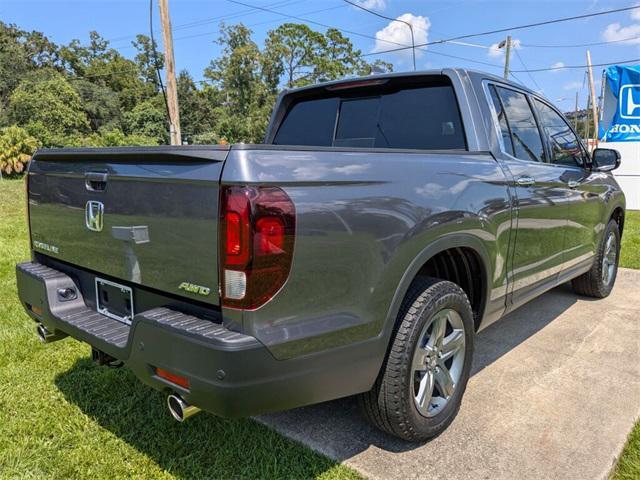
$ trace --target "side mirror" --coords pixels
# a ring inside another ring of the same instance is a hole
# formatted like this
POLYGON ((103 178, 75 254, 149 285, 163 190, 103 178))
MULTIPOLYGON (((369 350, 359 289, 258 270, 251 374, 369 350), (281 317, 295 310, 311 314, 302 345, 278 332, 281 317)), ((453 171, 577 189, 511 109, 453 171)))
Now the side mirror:
POLYGON ((616 149, 596 148, 592 154, 592 161, 593 169, 597 171, 606 172, 614 170, 620 166, 621 160, 621 155, 616 149))

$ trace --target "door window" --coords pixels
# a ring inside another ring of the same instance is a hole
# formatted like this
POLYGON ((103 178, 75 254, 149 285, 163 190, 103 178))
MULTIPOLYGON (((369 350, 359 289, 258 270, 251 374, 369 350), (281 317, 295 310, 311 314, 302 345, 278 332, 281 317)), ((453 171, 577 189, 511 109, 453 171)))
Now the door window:
POLYGON ((585 162, 584 152, 578 139, 562 116, 550 107, 535 98, 534 102, 538 111, 543 131, 549 143, 550 151, 550 162, 556 164, 570 166, 583 166, 585 162))
POLYGON ((506 153, 514 155, 513 144, 511 140, 511 133, 507 122, 506 115, 499 97, 494 86, 490 84, 489 88, 490 96, 497 115, 498 124, 504 147, 506 153))
POLYGON ((496 87, 505 112, 508 125, 510 130, 514 153, 515 157, 522 160, 535 161, 544 161, 545 157, 543 145, 534 115, 529 103, 525 95, 516 91, 500 87, 496 87))

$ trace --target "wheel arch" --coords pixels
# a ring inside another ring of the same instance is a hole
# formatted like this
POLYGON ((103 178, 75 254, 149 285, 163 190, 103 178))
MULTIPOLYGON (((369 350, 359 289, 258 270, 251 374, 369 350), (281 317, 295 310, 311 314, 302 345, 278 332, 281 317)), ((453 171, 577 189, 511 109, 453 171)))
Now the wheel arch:
POLYGON ((609 218, 617 222, 619 229, 620 237, 622 237, 624 227, 625 215, 625 209, 621 206, 616 206, 613 210, 609 218))
MULTIPOLYGON (((396 289, 387 316, 385 327, 386 340, 388 345, 392 334, 402 302, 414 280, 421 275, 429 275, 428 267, 431 261, 448 252, 459 250, 473 255, 478 264, 476 272, 480 272, 480 280, 479 284, 480 294, 471 303, 474 308, 475 326, 477 331, 489 302, 492 269, 489 255, 482 241, 477 237, 465 233, 446 235, 431 243, 420 252, 409 264, 396 289)), ((452 281, 460 286, 470 296, 465 286, 460 284, 465 282, 455 281, 452 277, 456 277, 455 266, 451 266, 449 274, 436 277, 452 281)), ((459 270, 457 275, 463 275, 459 270)))

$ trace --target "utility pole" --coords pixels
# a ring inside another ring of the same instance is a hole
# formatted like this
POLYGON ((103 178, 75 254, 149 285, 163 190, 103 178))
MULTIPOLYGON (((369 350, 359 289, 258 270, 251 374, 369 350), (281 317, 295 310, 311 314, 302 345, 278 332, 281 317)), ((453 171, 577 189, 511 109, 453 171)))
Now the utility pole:
POLYGON ((163 34, 163 40, 165 60, 166 82, 168 110, 169 110, 170 136, 171 145, 182 145, 181 135, 177 89, 177 85, 175 73, 175 65, 173 49, 173 42, 170 18, 168 0, 159 0, 159 5, 163 34))
POLYGON ((598 139, 598 123, 597 106, 595 94, 595 90, 590 52, 588 49, 586 52, 588 71, 588 73, 591 105, 593 117, 594 129, 594 146, 597 147, 598 139))
POLYGON ((591 101, 591 97, 588 93, 587 95, 586 104, 586 110, 585 131, 585 140, 588 142, 590 135, 590 117, 589 113, 591 101))
POLYGON ((511 43, 512 43, 510 34, 506 37, 506 41, 501 42, 497 48, 501 48, 506 47, 505 56, 504 74, 504 78, 507 79, 509 78, 509 68, 511 49, 511 43))

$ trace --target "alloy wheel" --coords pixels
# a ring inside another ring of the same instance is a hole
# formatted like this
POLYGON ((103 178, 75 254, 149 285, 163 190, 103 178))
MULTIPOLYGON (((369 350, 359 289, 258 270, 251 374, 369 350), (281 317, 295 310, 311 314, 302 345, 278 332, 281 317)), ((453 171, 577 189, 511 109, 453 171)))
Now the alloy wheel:
POLYGON ((602 280, 604 284, 608 286, 613 279, 616 267, 617 253, 617 243, 615 234, 610 231, 605 244, 605 249, 602 261, 602 280))
POLYGON ((412 364, 413 390, 414 402, 419 413, 426 417, 433 417, 442 411, 452 397, 461 377, 464 363, 465 351, 465 332, 463 320, 459 313, 452 309, 448 308, 440 311, 433 315, 422 330, 414 354, 412 364))

